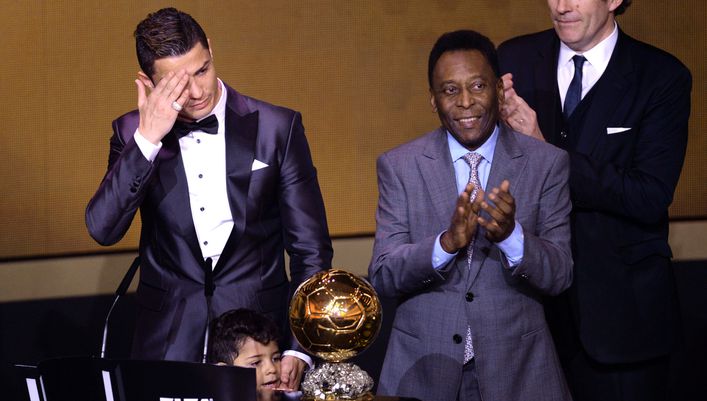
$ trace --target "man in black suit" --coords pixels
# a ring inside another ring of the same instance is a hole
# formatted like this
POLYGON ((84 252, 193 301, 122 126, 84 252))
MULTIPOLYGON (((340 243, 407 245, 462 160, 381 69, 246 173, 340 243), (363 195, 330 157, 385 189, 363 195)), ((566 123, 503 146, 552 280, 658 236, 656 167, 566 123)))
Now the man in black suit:
POLYGON ((574 262, 574 284, 563 297, 549 301, 547 313, 575 400, 665 400, 668 375, 668 355, 676 339, 677 308, 668 241, 668 212, 685 156, 690 108, 691 75, 686 67, 670 54, 631 38, 620 30, 614 19, 631 4, 628 0, 547 0, 555 29, 510 39, 499 47, 500 68, 504 74, 506 98, 503 115, 507 123, 516 130, 547 141, 567 150, 570 156, 570 186, 573 205, 572 220, 572 246, 574 262))
MULTIPOLYGON (((299 113, 242 95, 217 78, 209 40, 197 22, 189 15, 169 7, 148 15, 135 30, 137 55, 141 70, 136 81, 139 107, 113 121, 108 170, 86 210, 86 224, 93 239, 104 245, 115 244, 126 233, 139 207, 142 223, 140 244, 141 274, 137 294, 139 309, 132 356, 140 358, 200 361, 208 316, 218 316, 227 310, 245 307, 265 314, 278 323, 286 334, 288 301, 297 285, 316 272, 330 267, 332 252, 322 197, 299 113), (209 307, 204 294, 212 276, 215 289, 209 307), (284 249, 289 253, 291 282, 287 278, 284 261, 284 249)), ((297 351, 284 354, 281 378, 285 386, 297 388, 307 356, 297 351)), ((288 348, 297 345, 291 338, 288 348)))

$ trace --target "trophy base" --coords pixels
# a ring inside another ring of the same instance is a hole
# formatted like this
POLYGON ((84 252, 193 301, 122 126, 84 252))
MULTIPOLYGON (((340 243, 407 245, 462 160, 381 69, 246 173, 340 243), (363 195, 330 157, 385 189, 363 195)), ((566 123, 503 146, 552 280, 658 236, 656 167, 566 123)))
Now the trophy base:
POLYGON ((368 401, 373 400, 373 395, 369 392, 373 387, 373 380, 366 372, 354 364, 341 362, 335 363, 328 362, 306 373, 305 378, 302 384, 303 395, 302 400, 310 401, 317 400, 336 400, 359 401, 368 401))

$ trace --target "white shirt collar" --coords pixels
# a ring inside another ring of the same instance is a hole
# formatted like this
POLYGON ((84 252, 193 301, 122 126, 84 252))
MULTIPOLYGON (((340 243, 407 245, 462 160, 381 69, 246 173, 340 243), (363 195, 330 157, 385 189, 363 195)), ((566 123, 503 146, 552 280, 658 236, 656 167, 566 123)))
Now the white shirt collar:
POLYGON ((224 132, 225 122, 225 112, 227 96, 226 88, 223 82, 217 77, 218 84, 221 89, 221 94, 219 99, 213 109, 209 114, 198 120, 199 121, 213 114, 217 117, 219 125, 218 133, 221 134, 224 132))
MULTIPOLYGON (((491 135, 480 147, 473 151, 474 152, 480 154, 488 163, 492 163, 494 153, 499 133, 498 125, 497 124, 491 135)), ((453 162, 464 156, 466 154, 470 152, 467 148, 462 145, 447 131, 447 139, 450 152, 453 162)))
POLYGON ((614 28, 611 34, 589 50, 583 53, 578 53, 568 47, 564 42, 560 42, 560 49, 558 62, 558 66, 564 66, 572 62, 572 57, 577 54, 581 54, 586 58, 588 63, 592 65, 597 70, 599 77, 604 72, 609 62, 618 39, 618 27, 616 22, 614 20, 614 28))

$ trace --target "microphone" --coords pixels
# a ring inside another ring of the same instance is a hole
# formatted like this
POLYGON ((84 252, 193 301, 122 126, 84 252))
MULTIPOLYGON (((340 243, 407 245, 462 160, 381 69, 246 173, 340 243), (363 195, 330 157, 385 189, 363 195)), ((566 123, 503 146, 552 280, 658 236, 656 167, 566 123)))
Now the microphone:
POLYGON ((204 294, 206 299, 207 313, 206 323, 203 347, 202 363, 206 363, 207 361, 210 332, 211 310, 211 301, 215 288, 213 277, 212 259, 209 257, 204 262, 203 267, 205 275, 204 290, 204 294))
POLYGON ((118 288, 115 293, 115 297, 106 317, 103 329, 103 333, 101 346, 100 357, 101 359, 105 358, 105 354, 108 330, 108 325, 111 314, 118 301, 121 296, 125 295, 129 287, 140 264, 140 256, 138 255, 134 260, 122 280, 118 288))

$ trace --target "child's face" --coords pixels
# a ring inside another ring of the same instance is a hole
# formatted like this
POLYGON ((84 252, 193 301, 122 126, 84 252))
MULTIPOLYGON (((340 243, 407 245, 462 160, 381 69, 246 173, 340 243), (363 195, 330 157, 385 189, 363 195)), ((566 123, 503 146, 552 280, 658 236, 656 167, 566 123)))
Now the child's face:
POLYGON ((256 369, 256 378, 258 389, 274 389, 279 387, 280 383, 280 370, 281 354, 275 341, 271 341, 267 344, 263 344, 248 337, 239 350, 239 354, 233 361, 233 365, 244 367, 251 367, 256 369))

